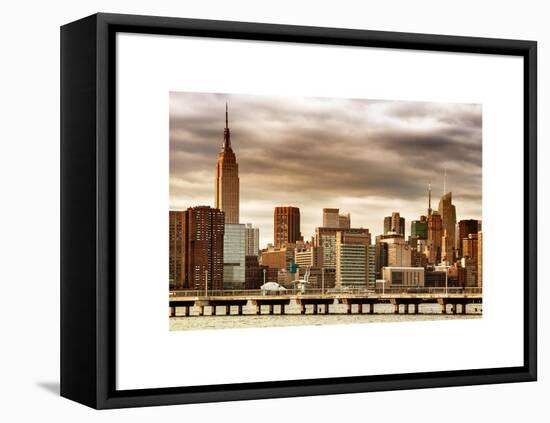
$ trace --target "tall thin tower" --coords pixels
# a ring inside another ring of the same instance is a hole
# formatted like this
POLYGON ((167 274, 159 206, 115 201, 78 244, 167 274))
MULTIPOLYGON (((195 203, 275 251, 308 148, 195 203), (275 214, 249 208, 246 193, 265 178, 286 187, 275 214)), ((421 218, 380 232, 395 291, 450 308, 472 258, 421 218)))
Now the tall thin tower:
POLYGON ((228 106, 226 102, 225 124, 223 144, 218 156, 215 171, 215 207, 225 212, 225 224, 239 224, 239 201, 240 197, 239 190, 239 186, 238 165, 235 154, 232 149, 228 121, 228 106))

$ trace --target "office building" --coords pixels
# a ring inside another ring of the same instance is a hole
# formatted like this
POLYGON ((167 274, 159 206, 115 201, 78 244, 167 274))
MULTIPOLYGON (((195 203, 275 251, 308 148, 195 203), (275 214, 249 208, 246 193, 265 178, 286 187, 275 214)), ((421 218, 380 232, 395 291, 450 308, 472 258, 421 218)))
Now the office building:
POLYGON ((426 216, 420 216, 420 219, 411 221, 411 237, 415 237, 424 240, 428 239, 428 221, 426 216))
POLYGON ((458 221, 457 230, 458 230, 456 242, 457 254, 458 259, 463 257, 462 242, 464 238, 468 238, 468 235, 473 234, 478 232, 478 228, 479 224, 478 220, 472 219, 467 219, 458 221))
POLYGON ((410 267, 385 267, 382 269, 383 279, 385 282, 385 288, 397 288, 404 287, 402 288, 424 287, 424 268, 410 267))
POLYGON ((249 223, 245 225, 245 245, 246 255, 249 256, 254 255, 258 256, 259 252, 259 228, 255 228, 252 224, 249 223))
POLYGON ((441 217, 442 236, 446 239, 442 240, 442 255, 441 259, 451 264, 454 260, 455 254, 455 240, 456 218, 456 208, 452 203, 452 192, 448 192, 441 197, 439 204, 439 213, 441 217))
POLYGON ((339 226, 339 209, 337 208, 324 208, 323 211, 323 227, 336 228, 340 227, 339 226))
POLYGON ((431 264, 438 264, 441 260, 442 233, 442 220, 440 215, 437 211, 433 211, 428 218, 428 241, 430 241, 430 254, 428 258, 431 264))
POLYGON ((277 247, 281 247, 288 243, 296 243, 297 241, 302 240, 300 229, 300 210, 296 207, 286 206, 284 207, 275 207, 274 212, 274 245, 277 247))
POLYGON ((224 242, 223 273, 223 285, 224 289, 243 289, 245 282, 245 268, 246 246, 246 233, 244 224, 225 224, 224 242))
POLYGON ((170 211, 169 259, 170 263, 170 278, 174 286, 178 289, 194 289, 198 290, 213 289, 223 289, 224 259, 224 235, 225 229, 224 225, 225 217, 224 212, 208 206, 191 207, 184 211, 170 211))
POLYGON ((344 229, 325 227, 316 228, 315 239, 315 245, 323 248, 323 264, 325 268, 330 268, 335 269, 336 265, 336 236, 338 232, 342 232, 348 235, 356 235, 363 238, 364 243, 368 240, 369 245, 371 241, 371 236, 369 230, 365 228, 352 228, 344 229))
POLYGON ((366 288, 368 285, 368 258, 367 249, 370 245, 370 233, 367 231, 362 233, 358 232, 355 233, 343 231, 336 232, 336 287, 362 287, 366 288))
POLYGON ((384 234, 387 234, 391 232, 399 234, 405 237, 405 218, 401 217, 399 212, 393 212, 391 216, 384 217, 384 234))

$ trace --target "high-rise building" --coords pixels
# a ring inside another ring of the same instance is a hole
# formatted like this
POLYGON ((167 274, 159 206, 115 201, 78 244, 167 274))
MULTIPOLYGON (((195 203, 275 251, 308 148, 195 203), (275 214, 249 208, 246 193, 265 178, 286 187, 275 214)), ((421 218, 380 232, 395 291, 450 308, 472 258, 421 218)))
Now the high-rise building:
POLYGON ((284 207, 275 207, 274 212, 274 245, 279 248, 287 243, 295 243, 300 240, 302 240, 300 229, 300 210, 296 207, 286 206, 284 207))
POLYGON ((243 289, 245 281, 245 267, 246 245, 246 233, 244 224, 225 224, 224 243, 224 250, 223 283, 224 289, 243 289))
POLYGON ((464 220, 460 220, 458 223, 458 233, 456 238, 457 258, 463 258, 462 242, 464 238, 468 238, 468 235, 473 234, 478 232, 478 228, 479 224, 478 220, 472 219, 468 219, 464 220))
POLYGON ((376 288, 376 245, 369 245, 366 252, 367 254, 367 260, 366 258, 367 267, 366 271, 367 277, 367 286, 370 288, 376 288))
POLYGON ((455 240, 456 218, 456 209, 452 202, 452 192, 448 192, 441 197, 438 210, 442 221, 442 234, 445 238, 445 245, 442 244, 442 260, 451 263, 454 261, 455 253, 455 240))
POLYGON ((376 279, 382 279, 382 268, 388 266, 388 243, 382 242, 377 239, 375 246, 375 267, 376 279))
POLYGON ((188 289, 205 290, 207 285, 209 290, 223 289, 224 261, 224 213, 218 209, 207 206, 191 207, 184 211, 170 211, 170 278, 178 289, 188 289))
POLYGON ((183 260, 184 251, 183 230, 185 223, 184 216, 186 215, 181 211, 169 211, 169 270, 170 288, 183 288, 184 283, 183 260))
POLYGON ((313 246, 309 246, 309 248, 300 251, 296 250, 295 253, 294 262, 301 268, 306 268, 310 267, 319 268, 323 267, 323 251, 322 247, 313 246))
POLYGON ((463 257, 471 259, 477 261, 478 251, 478 234, 477 232, 470 234, 469 233, 468 237, 462 240, 462 247, 463 257))
POLYGON ((342 229, 349 229, 351 226, 351 220, 350 213, 346 213, 348 214, 339 214, 339 222, 338 227, 342 229))
POLYGON ((259 228, 255 228, 251 223, 245 224, 245 245, 246 255, 249 256, 255 255, 258 256, 259 252, 259 228))
POLYGON ((392 243, 388 244, 388 266, 393 267, 411 267, 411 249, 409 245, 403 242, 401 243, 392 243))
POLYGON ((346 286, 357 287, 368 287, 368 257, 367 250, 370 243, 370 234, 350 234, 339 230, 336 234, 336 287, 342 287, 346 286))
POLYGON ((442 233, 442 221, 441 216, 437 211, 433 211, 428 218, 428 241, 431 241, 431 252, 429 258, 430 264, 438 264, 441 260, 442 233))
POLYGON ((224 131, 224 138, 222 148, 218 155, 215 172, 215 207, 221 210, 225 213, 225 223, 232 224, 239 224, 239 180, 238 165, 235 154, 231 145, 230 132, 228 124, 228 110, 226 105, 226 125, 224 131))
POLYGON ((337 208, 324 208, 323 211, 323 227, 336 228, 340 227, 339 226, 339 209, 337 208))
POLYGON ((338 208, 323 208, 323 227, 332 228, 351 228, 351 220, 350 213, 344 214, 340 214, 338 208))
POLYGON ((483 277, 482 264, 483 260, 482 255, 483 257, 482 250, 483 252, 482 243, 482 231, 479 231, 478 233, 477 258, 477 286, 482 288, 483 284, 483 277))
POLYGON ((294 253, 296 248, 295 244, 288 243, 280 247, 276 247, 271 245, 266 249, 261 251, 260 256, 260 265, 266 266, 270 268, 283 269, 287 269, 294 260, 294 253))
POLYGON ((391 216, 384 217, 384 234, 388 234, 388 233, 392 232, 405 236, 405 218, 401 217, 399 212, 393 212, 391 216))
POLYGON ((370 231, 366 228, 353 228, 343 229, 327 227, 317 227, 315 235, 315 245, 323 248, 323 259, 324 267, 334 269, 336 265, 336 236, 338 232, 342 232, 346 234, 356 234, 364 237, 368 237, 368 242, 370 245, 371 239, 370 231))
POLYGON ((426 216, 420 216, 420 219, 411 221, 411 237, 415 237, 419 239, 426 240, 428 237, 428 221, 426 216))

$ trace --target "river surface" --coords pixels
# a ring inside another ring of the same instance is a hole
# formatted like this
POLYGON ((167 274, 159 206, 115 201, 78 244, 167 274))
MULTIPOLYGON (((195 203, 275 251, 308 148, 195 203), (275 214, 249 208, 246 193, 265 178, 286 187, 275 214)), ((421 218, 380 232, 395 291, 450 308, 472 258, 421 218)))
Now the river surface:
MULTIPOLYGON (((307 306, 307 314, 301 316, 299 306, 293 302, 285 308, 285 315, 278 314, 279 307, 275 306, 275 314, 269 315, 267 306, 262 307, 262 315, 255 315, 255 306, 249 304, 243 308, 243 315, 237 316, 237 307, 230 308, 233 315, 225 316, 225 307, 219 307, 216 316, 210 315, 210 307, 205 307, 205 316, 198 316, 198 309, 191 308, 191 315, 187 317, 182 316, 183 310, 178 307, 176 317, 170 317, 170 331, 187 330, 220 329, 238 328, 271 327, 313 325, 326 325, 360 323, 370 323, 439 320, 474 319, 481 318, 481 305, 468 305, 466 310, 468 314, 450 314, 450 307, 446 314, 442 314, 440 306, 435 304, 424 304, 419 306, 419 314, 403 314, 403 307, 400 314, 392 314, 393 306, 389 304, 375 304, 374 309, 375 314, 367 314, 367 305, 363 309, 365 314, 357 314, 357 306, 353 305, 353 314, 346 314, 347 306, 343 304, 335 304, 330 306, 330 314, 322 314, 322 309, 318 315, 312 314, 312 306, 307 306)), ((458 306, 458 312, 460 313, 462 307, 458 306)))

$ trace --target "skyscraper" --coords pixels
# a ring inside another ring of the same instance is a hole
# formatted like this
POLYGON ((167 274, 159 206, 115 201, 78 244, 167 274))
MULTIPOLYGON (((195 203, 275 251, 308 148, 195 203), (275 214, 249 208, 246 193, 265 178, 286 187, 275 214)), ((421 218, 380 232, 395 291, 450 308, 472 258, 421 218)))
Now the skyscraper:
POLYGON ((339 209, 337 208, 324 208, 323 211, 323 227, 335 228, 339 227, 339 209))
POLYGON ((339 228, 348 229, 351 227, 351 220, 350 213, 346 213, 348 214, 339 214, 338 226, 339 228))
POLYGON ((464 238, 468 238, 468 235, 473 234, 478 232, 478 224, 479 226, 478 220, 472 219, 466 219, 458 222, 458 233, 456 238, 457 257, 462 259, 463 255, 463 250, 462 245, 464 238))
POLYGON ((170 211, 170 250, 169 254, 170 266, 170 276, 177 288, 204 290, 208 282, 208 289, 223 289, 224 226, 224 212, 207 206, 191 207, 184 211, 170 211))
POLYGON ((351 228, 351 220, 350 213, 340 214, 338 208, 323 208, 323 227, 330 228, 351 228))
POLYGON ((223 285, 224 289, 243 289, 245 282, 246 233, 244 224, 225 224, 225 229, 223 245, 224 249, 223 266, 223 285))
POLYGON ((420 220, 415 220, 411 221, 411 237, 415 237, 419 239, 426 240, 427 238, 428 226, 428 222, 426 216, 420 216, 420 220))
POLYGON ((441 260, 442 233, 442 219, 440 214, 433 210, 428 218, 428 241, 431 241, 430 246, 431 244, 430 254, 428 258, 431 264, 438 264, 441 260))
POLYGON ((394 232, 401 235, 405 236, 405 218, 401 217, 399 212, 393 212, 391 216, 384 217, 384 234, 388 234, 390 232, 394 232))
POLYGON ((442 235, 444 235, 445 241, 445 245, 442 245, 442 260, 443 260, 451 264, 454 260, 456 218, 456 209, 452 202, 452 192, 448 192, 441 197, 438 210, 442 220, 442 235))
POLYGON ((362 287, 366 288, 368 285, 369 277, 368 272, 369 268, 368 258, 368 249, 371 240, 370 233, 350 233, 343 231, 336 232, 336 287, 349 286, 362 287))
POLYGON ((285 207, 275 207, 274 212, 274 244, 276 247, 280 247, 288 243, 294 243, 302 239, 300 228, 300 210, 296 207, 287 206, 285 207))
POLYGON ((239 224, 239 185, 238 166, 235 154, 232 149, 230 135, 230 131, 228 125, 228 109, 226 103, 226 125, 224 131, 224 135, 223 146, 219 153, 216 165, 215 174, 215 207, 221 210, 225 213, 225 223, 232 224, 239 224))
POLYGON ((251 256, 253 255, 258 256, 259 252, 259 228, 253 227, 251 223, 247 223, 245 227, 245 247, 247 256, 251 256))

